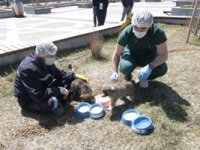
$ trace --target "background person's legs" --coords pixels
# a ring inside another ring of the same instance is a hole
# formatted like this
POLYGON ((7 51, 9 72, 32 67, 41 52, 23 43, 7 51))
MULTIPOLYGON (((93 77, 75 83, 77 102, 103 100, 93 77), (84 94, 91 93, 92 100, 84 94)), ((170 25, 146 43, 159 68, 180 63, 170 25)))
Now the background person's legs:
POLYGON ((129 14, 130 12, 131 14, 132 8, 131 6, 127 6, 129 7, 124 7, 123 10, 121 20, 122 22, 124 20, 125 16, 128 16, 129 14))
POLYGON ((94 7, 93 10, 93 17, 94 27, 98 26, 97 25, 97 8, 94 7))
POLYGON ((126 7, 123 7, 123 10, 121 20, 122 22, 124 20, 126 13, 126 7))
POLYGON ((106 17, 107 11, 107 9, 105 8, 102 10, 98 10, 97 13, 98 22, 98 26, 104 25, 106 17))

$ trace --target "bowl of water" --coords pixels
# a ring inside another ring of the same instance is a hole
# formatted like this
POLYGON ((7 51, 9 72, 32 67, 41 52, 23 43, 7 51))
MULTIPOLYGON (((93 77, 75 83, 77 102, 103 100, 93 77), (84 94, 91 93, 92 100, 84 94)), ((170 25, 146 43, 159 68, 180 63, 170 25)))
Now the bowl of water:
POLYGON ((90 111, 89 113, 91 105, 90 104, 86 102, 83 102, 81 103, 77 106, 75 110, 76 112, 76 116, 80 118, 88 118, 90 114, 90 111))
POLYGON ((89 110, 90 114, 90 118, 94 119, 98 119, 101 118, 105 115, 105 111, 103 105, 99 103, 94 103, 96 104, 92 104, 90 108, 90 112, 89 110))
POLYGON ((122 114, 121 122, 123 123, 123 124, 128 126, 131 127, 131 125, 132 121, 139 117, 140 116, 140 112, 138 110, 134 109, 130 109, 126 111, 122 114))
POLYGON ((133 120, 131 125, 132 131, 138 134, 142 134, 142 135, 150 133, 154 128, 152 122, 151 118, 141 115, 142 116, 140 116, 134 120, 133 120))

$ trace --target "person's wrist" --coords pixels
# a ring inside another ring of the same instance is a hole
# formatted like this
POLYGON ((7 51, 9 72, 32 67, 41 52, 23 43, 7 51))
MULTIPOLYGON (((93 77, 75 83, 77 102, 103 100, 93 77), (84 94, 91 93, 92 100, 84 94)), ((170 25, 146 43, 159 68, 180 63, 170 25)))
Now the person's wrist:
POLYGON ((150 63, 149 66, 152 70, 154 69, 154 65, 150 63))

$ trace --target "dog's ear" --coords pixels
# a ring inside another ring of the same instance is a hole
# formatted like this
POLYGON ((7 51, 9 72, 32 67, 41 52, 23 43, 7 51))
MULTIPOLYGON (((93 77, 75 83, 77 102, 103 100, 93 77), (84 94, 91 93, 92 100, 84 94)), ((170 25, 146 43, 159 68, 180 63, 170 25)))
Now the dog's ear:
POLYGON ((115 87, 113 86, 111 86, 111 90, 114 91, 115 89, 115 87))

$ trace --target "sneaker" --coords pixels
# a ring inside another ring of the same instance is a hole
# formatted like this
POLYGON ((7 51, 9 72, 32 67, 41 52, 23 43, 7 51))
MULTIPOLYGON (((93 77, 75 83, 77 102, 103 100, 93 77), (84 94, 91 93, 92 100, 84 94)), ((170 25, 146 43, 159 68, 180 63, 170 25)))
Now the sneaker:
POLYGON ((65 112, 63 107, 61 106, 57 108, 52 111, 53 113, 53 115, 57 116, 55 117, 59 117, 65 114, 63 113, 65 112))
POLYGON ((149 81, 147 80, 140 80, 139 83, 140 87, 143 88, 148 88, 149 84, 149 81))

